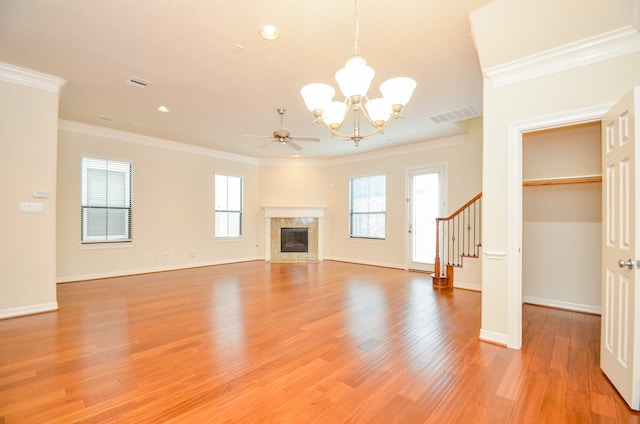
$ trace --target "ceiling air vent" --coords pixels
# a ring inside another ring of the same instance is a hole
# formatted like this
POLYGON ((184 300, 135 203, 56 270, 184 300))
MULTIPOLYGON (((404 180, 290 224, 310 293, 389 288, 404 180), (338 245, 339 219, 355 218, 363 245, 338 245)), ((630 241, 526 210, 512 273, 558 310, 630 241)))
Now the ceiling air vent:
POLYGON ((429 117, 434 123, 451 122, 459 121, 469 119, 477 116, 477 112, 470 106, 466 106, 466 107, 442 113, 436 114, 429 116, 429 117))
POLYGON ((134 76, 130 76, 126 83, 128 85, 140 88, 146 88, 149 84, 150 86, 151 82, 142 78, 141 78, 134 76))

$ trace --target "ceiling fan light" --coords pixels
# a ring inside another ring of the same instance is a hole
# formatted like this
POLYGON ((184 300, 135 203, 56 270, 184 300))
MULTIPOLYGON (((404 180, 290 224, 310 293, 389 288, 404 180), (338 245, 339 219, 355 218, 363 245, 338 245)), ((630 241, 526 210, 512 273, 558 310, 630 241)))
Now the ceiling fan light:
POLYGON ((332 100, 335 93, 334 88, 326 84, 320 83, 312 83, 303 87, 300 92, 309 111, 313 113, 314 111, 319 110, 324 111, 326 107, 332 100))
POLYGON ((365 105, 366 110, 369 117, 377 126, 383 125, 391 116, 392 112, 391 105, 383 98, 377 98, 368 101, 365 105))
POLYGON ((416 86, 416 81, 411 78, 405 77, 397 77, 384 81, 380 86, 380 90, 384 98, 389 105, 396 105, 398 104, 403 106, 408 103, 416 86))
POLYGON ((374 69, 368 66, 365 59, 360 56, 354 56, 347 61, 346 65, 335 74, 335 78, 343 94, 346 98, 350 98, 353 96, 364 96, 367 92, 370 86, 371 82, 375 75, 374 69))

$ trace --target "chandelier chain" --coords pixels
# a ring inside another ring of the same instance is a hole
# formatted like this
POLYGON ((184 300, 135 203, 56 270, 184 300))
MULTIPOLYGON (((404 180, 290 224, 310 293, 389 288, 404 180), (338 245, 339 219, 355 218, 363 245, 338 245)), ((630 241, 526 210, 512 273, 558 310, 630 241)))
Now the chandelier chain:
POLYGON ((355 56, 359 56, 359 28, 358 7, 358 1, 354 0, 355 20, 355 31, 354 40, 353 55, 355 56))

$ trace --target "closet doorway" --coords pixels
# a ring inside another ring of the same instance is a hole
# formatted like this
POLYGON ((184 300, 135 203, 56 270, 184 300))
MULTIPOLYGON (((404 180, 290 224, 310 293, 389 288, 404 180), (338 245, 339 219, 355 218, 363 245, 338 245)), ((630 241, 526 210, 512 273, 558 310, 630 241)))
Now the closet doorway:
POLYGON ((522 139, 522 301, 527 303, 597 314, 601 312, 601 239, 602 217, 601 148, 601 121, 587 123, 532 132, 524 133, 522 139))

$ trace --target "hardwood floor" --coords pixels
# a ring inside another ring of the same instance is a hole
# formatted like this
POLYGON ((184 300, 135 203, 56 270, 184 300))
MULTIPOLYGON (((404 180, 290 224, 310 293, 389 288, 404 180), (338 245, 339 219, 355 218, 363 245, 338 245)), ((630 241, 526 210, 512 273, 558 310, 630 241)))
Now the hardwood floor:
POLYGON ((60 311, 0 321, 0 423, 404 423, 540 423, 640 422, 640 415, 630 410, 598 369, 600 318, 596 316, 524 305, 524 347, 517 351, 479 341, 481 294, 467 290, 434 290, 427 274, 327 261, 317 264, 272 264, 253 262, 58 285, 60 311))

